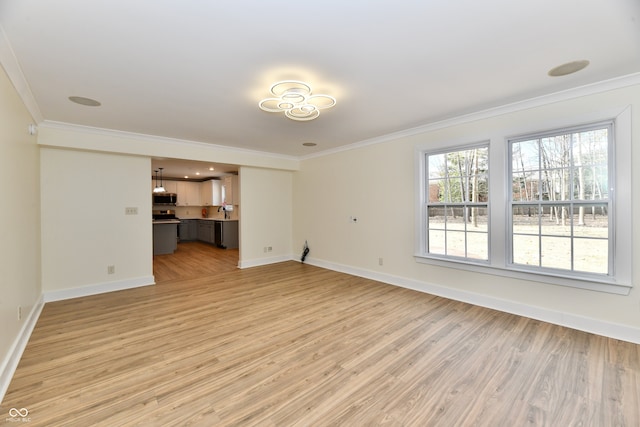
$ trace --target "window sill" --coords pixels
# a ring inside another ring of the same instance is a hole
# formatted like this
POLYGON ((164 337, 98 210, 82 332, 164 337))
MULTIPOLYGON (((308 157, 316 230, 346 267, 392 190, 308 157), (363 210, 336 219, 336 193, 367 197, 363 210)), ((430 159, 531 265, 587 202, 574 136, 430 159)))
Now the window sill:
POLYGON ((577 277, 565 276, 541 272, 533 272, 522 269, 492 266, 480 261, 476 263, 465 261, 447 260, 440 258, 432 257, 420 254, 415 254, 414 259, 419 263, 433 265, 491 275, 525 280, 543 283, 570 287, 620 295, 629 295, 631 288, 631 284, 621 284, 608 277, 603 277, 601 280, 593 277, 577 277))

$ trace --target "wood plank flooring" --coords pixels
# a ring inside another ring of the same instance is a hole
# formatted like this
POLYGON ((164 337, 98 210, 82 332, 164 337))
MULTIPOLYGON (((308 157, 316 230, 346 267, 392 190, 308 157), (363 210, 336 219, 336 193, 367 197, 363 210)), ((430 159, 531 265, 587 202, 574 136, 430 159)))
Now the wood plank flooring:
MULTIPOLYGON (((28 408, 30 426, 148 425, 259 426, 636 426, 640 425, 640 346, 387 285, 295 262, 239 270, 226 265, 184 268, 182 277, 172 268, 156 264, 155 272, 164 276, 158 285, 46 304, 0 409, 4 419, 11 408, 28 408)), ((203 256, 212 264, 205 248, 193 245, 181 247, 195 258, 203 256)))
POLYGON ((177 250, 172 254, 154 256, 153 271, 156 283, 160 283, 169 280, 186 279, 191 278, 211 276, 222 272, 232 271, 237 268, 239 256, 239 249, 221 249, 206 243, 194 241, 192 242, 182 242, 177 245, 177 250))

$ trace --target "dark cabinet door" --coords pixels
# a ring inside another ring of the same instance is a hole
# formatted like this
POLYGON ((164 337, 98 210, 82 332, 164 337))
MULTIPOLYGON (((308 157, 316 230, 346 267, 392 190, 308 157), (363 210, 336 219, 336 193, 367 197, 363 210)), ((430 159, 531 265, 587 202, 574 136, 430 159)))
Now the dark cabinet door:
POLYGON ((178 234, 180 241, 187 241, 191 240, 189 230, 189 225, 188 221, 187 221, 182 220, 178 226, 178 234))
POLYGON ((224 248, 223 241, 223 222, 219 221, 215 221, 214 224, 215 224, 214 231, 214 237, 215 245, 219 247, 224 248))
POLYGON ((179 225, 179 233, 180 241, 192 241, 200 239, 199 234, 198 220, 181 220, 181 223, 179 225))
POLYGON ((198 240, 198 225, 199 221, 197 220, 190 220, 188 225, 188 231, 190 238, 190 240, 198 240))
POLYGON ((209 230, 205 221, 199 221, 198 228, 198 235, 197 233, 198 240, 208 242, 209 240, 208 232, 209 230))

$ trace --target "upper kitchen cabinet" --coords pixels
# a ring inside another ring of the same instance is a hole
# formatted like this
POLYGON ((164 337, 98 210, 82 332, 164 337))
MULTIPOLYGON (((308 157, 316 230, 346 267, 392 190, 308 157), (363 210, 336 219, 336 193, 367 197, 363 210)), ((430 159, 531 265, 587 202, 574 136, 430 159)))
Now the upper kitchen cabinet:
POLYGON ((229 175, 222 178, 222 201, 228 205, 239 205, 239 192, 238 175, 229 175))
POLYGON ((172 181, 176 183, 177 202, 176 205, 179 206, 202 206, 201 200, 200 183, 196 182, 184 181, 172 181))
POLYGON ((201 196, 201 200, 202 206, 221 206, 221 180, 209 180, 203 182, 200 184, 201 196))

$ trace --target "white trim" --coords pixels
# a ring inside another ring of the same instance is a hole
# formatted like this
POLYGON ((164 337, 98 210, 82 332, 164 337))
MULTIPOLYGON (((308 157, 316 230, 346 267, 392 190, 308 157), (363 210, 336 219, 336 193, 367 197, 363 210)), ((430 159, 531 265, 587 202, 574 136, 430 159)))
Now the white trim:
POLYGON ((243 260, 238 262, 238 268, 242 269, 272 264, 293 260, 295 258, 290 255, 281 255, 283 256, 278 256, 266 258, 261 258, 250 260, 243 260))
POLYGON ((129 138, 141 141, 178 146, 182 148, 186 145, 198 148, 217 149, 234 153, 250 154, 262 157, 295 161, 299 160, 294 156, 286 155, 235 147, 230 145, 215 144, 197 141, 174 138, 110 129, 74 124, 64 122, 45 120, 39 126, 44 129, 56 129, 83 133, 87 134, 121 138, 129 138))
POLYGON ((462 290, 454 289, 436 284, 377 272, 311 258, 305 262, 311 265, 384 283, 475 305, 550 323, 586 332, 633 343, 640 344, 640 328, 600 320, 580 315, 570 314, 541 307, 533 306, 485 295, 462 290))
MULTIPOLYGON (((640 72, 626 75, 524 100, 489 108, 466 114, 438 120, 434 119, 423 125, 357 142, 347 145, 302 156, 296 156, 282 155, 269 152, 237 148, 232 146, 215 144, 206 145, 239 152, 258 154, 262 156, 292 160, 304 160, 333 154, 391 141, 396 139, 483 119, 553 103, 631 86, 640 83, 640 72)), ((4 69, 20 95, 22 100, 37 124, 51 126, 64 126, 70 129, 82 129, 86 131, 92 129, 97 132, 108 132, 112 135, 127 136, 139 138, 150 138, 157 142, 161 140, 171 140, 178 143, 207 144, 191 141, 167 138, 121 131, 114 131, 51 121, 45 121, 28 83, 21 69, 8 39, 2 27, 0 25, 0 64, 4 69)))
POLYGON ((43 296, 41 295, 32 308, 17 336, 13 342, 0 366, 0 403, 3 400, 24 351, 42 310, 44 306, 43 296))
MULTIPOLYGON (((489 108, 466 114, 438 120, 434 119, 423 125, 357 142, 347 145, 302 156, 292 156, 254 150, 236 148, 232 146, 220 145, 213 145, 217 147, 247 153, 254 153, 262 156, 286 159, 303 160, 324 156, 386 142, 405 137, 483 119, 557 102, 631 86, 640 83, 640 72, 626 75, 524 100, 489 108)), ((117 131, 73 125, 59 122, 45 121, 28 83, 23 73, 8 39, 2 27, 0 25, 0 64, 4 69, 20 95, 22 100, 37 124, 67 126, 71 128, 88 130, 93 129, 99 132, 115 132, 115 135, 152 138, 156 141, 163 139, 170 140, 172 139, 121 131, 117 131)), ((174 139, 177 143, 196 143, 193 141, 174 139)))
MULTIPOLYGON (((633 343, 640 344, 640 329, 628 326, 598 320, 582 316, 569 314, 514 302, 471 292, 458 290, 434 284, 347 266, 310 258, 305 263, 323 268, 421 292, 525 317, 633 343)), ((43 293, 30 312, 20 332, 14 341, 1 365, 0 372, 0 402, 2 401, 46 301, 43 293)), ((72 289, 47 293, 46 302, 90 295, 143 286, 141 278, 132 281, 114 282, 77 289, 72 289), (122 285, 127 282, 129 287, 116 287, 115 283, 122 285), (130 286, 137 281, 141 282, 136 286, 130 286)), ((282 256, 243 262, 239 268, 246 268, 291 260, 300 262, 298 258, 282 256)))
POLYGON ((401 138, 413 136, 450 127, 457 126, 471 122, 547 105, 554 103, 596 94, 640 84, 640 72, 586 85, 529 99, 482 110, 467 114, 428 123, 417 127, 411 128, 328 150, 302 156, 298 159, 304 160, 328 155, 388 142, 401 138))
POLYGON ((137 278, 118 281, 109 282, 94 284, 77 288, 73 288, 53 291, 43 292, 43 298, 45 303, 48 302, 57 301, 93 295, 134 288, 152 285, 155 285, 155 281, 153 276, 146 276, 137 278))
POLYGON ((630 185, 620 185, 620 181, 631 176, 632 120, 631 105, 599 110, 576 116, 558 118, 552 123, 528 122, 526 128, 496 129, 489 135, 480 135, 476 138, 466 134, 453 140, 445 140, 431 145, 421 144, 414 148, 415 179, 415 222, 414 257, 417 262, 491 274, 622 295, 628 295, 633 286, 632 275, 633 259, 632 222, 628 214, 632 209, 632 193, 630 185), (576 128, 613 120, 615 167, 611 168, 617 177, 610 184, 618 183, 616 189, 614 230, 617 234, 614 240, 616 265, 613 276, 605 276, 576 272, 559 273, 549 270, 535 270, 509 264, 507 260, 509 235, 504 226, 509 218, 510 204, 506 202, 504 212, 491 208, 497 204, 492 199, 508 200, 507 194, 511 191, 508 179, 508 150, 509 140, 532 134, 537 134, 565 128, 576 128), (459 260, 429 255, 425 250, 425 198, 427 194, 425 185, 426 161, 425 153, 436 153, 442 150, 454 150, 466 147, 469 140, 490 140, 489 176, 490 192, 490 261, 486 265, 470 260, 459 260))
POLYGON ((622 284, 609 280, 605 277, 600 281, 593 277, 586 276, 582 278, 577 274, 572 275, 568 274, 563 276, 557 273, 546 273, 542 271, 536 271, 521 269, 517 269, 517 266, 504 267, 495 265, 484 265, 467 261, 458 261, 425 256, 415 253, 414 258, 416 262, 479 273, 525 280, 562 286, 567 286, 582 289, 620 295, 629 295, 632 285, 624 283, 622 284))
POLYGON ((33 119, 38 123, 43 122, 43 117, 38 105, 27 81, 24 75, 9 41, 2 27, 0 25, 0 64, 4 69, 9 78, 22 100, 33 119))

